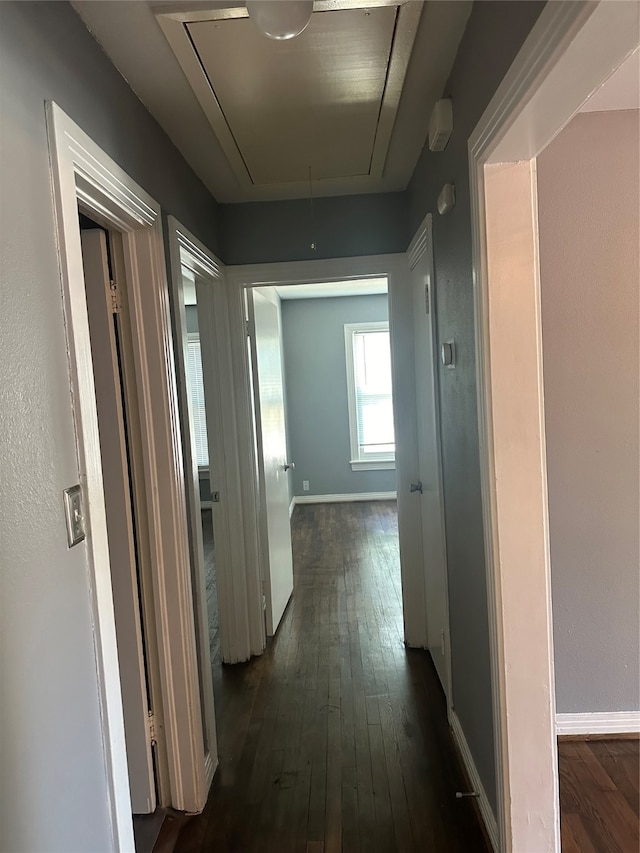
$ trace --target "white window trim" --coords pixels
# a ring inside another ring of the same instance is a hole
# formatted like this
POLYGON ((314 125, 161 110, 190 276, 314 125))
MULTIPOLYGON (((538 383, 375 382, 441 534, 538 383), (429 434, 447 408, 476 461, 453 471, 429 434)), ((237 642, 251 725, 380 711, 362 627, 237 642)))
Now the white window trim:
POLYGON ((345 344, 345 353, 350 441, 350 464, 353 471, 374 470, 395 470, 395 453, 372 454, 366 459, 359 458, 359 445, 357 427, 353 341, 354 333, 361 332, 389 330, 389 321, 373 321, 369 322, 344 324, 345 344))
MULTIPOLYGON (((187 332, 187 340, 189 343, 194 342, 200 343, 200 331, 191 332, 187 332)), ((197 464, 198 471, 199 477, 209 474, 210 463, 206 465, 197 464)))

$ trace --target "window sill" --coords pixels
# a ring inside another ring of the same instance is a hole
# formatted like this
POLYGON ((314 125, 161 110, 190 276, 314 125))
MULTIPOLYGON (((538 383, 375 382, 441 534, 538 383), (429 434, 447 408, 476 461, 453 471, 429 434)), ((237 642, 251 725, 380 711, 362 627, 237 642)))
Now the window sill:
POLYGON ((395 459, 384 460, 386 459, 376 459, 374 460, 351 460, 350 464, 353 471, 378 470, 395 470, 395 459))

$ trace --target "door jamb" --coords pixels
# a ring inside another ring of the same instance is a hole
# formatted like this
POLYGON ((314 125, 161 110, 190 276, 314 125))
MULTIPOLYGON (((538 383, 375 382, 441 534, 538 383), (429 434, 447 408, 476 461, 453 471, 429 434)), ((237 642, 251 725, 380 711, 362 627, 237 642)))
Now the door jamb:
MULTIPOLYGON (((259 530, 257 498, 255 488, 256 472, 255 448, 251 431, 250 388, 251 377, 246 350, 245 325, 243 295, 246 287, 340 281, 387 276, 392 355, 394 418, 396 429, 396 459, 400 554, 401 561, 405 639, 407 645, 422 648, 424 631, 419 608, 415 608, 414 579, 422 570, 422 555, 415 534, 420 520, 416 501, 411 500, 409 485, 417 467, 417 440, 415 422, 415 402, 411 390, 413 379, 412 354, 412 335, 394 334, 394 329, 412 328, 412 309, 405 254, 382 255, 232 266, 227 267, 230 314, 229 319, 237 396, 237 420, 243 427, 243 435, 237 434, 237 453, 241 462, 241 478, 246 491, 244 525, 255 531, 259 530)), ((264 623, 260 590, 260 565, 256 551, 256 563, 248 566, 257 592, 249 599, 250 617, 255 629, 264 623)))
POLYGON ((89 520, 86 544, 91 582, 91 604, 94 616, 94 639, 113 849, 133 849, 133 833, 110 571, 99 440, 78 217, 79 203, 101 226, 121 232, 135 345, 141 428, 145 437, 144 462, 152 554, 157 574, 154 596, 164 713, 164 730, 155 733, 167 741, 172 806, 191 811, 203 805, 198 799, 197 756, 202 753, 202 729, 199 700, 182 462, 160 207, 52 101, 46 105, 52 179, 53 203, 57 225, 58 249, 73 399, 79 475, 89 520))
MULTIPOLYGON (((445 612, 445 640, 447 651, 447 686, 445 691, 449 719, 453 712, 453 694, 449 600, 449 581, 444 504, 444 485, 442 451, 442 427, 440 411, 440 379, 438 371, 438 332, 436 320, 437 302, 437 291, 433 247, 433 228, 432 213, 427 213, 412 239, 406 252, 409 274, 423 254, 427 254, 431 276, 428 294, 432 344, 434 395, 434 416, 437 453, 437 487, 439 495, 441 536, 443 545, 445 612)), ((425 564, 423 542, 423 571, 424 585, 422 599, 425 614, 424 619, 425 630, 424 647, 429 648, 425 564)), ((413 363, 415 376, 416 359, 414 354, 413 363)))
POLYGON ((638 4, 631 3, 587 2, 548 3, 469 139, 478 410, 493 692, 499 839, 493 839, 495 848, 505 852, 532 850, 560 851, 560 841, 548 526, 537 229, 536 157, 638 43, 638 4))
MULTIPOLYGON (((190 548, 197 597, 194 601, 201 652, 200 671, 200 687, 203 703, 206 737, 204 786, 208 792, 218 763, 215 706, 211 669, 202 528, 200 514, 200 497, 198 468, 193 450, 193 439, 188 413, 189 401, 186 384, 186 350, 188 338, 182 268, 186 267, 195 277, 200 328, 199 333, 205 382, 214 404, 212 415, 207 417, 207 440, 210 458, 209 478, 212 491, 222 490, 225 479, 225 455, 220 439, 220 415, 219 372, 215 359, 215 329, 209 328, 216 312, 214 303, 217 290, 224 290, 224 267, 217 257, 176 219, 171 215, 167 219, 170 268, 170 281, 177 378, 184 452, 186 501, 189 510, 190 548)), ((224 585, 225 575, 219 568, 230 563, 230 546, 227 534, 228 526, 226 503, 212 506, 217 568, 220 576, 217 580, 219 600, 225 600, 228 594, 224 585)), ((221 654, 223 661, 229 633, 225 618, 227 608, 219 606, 221 654)))

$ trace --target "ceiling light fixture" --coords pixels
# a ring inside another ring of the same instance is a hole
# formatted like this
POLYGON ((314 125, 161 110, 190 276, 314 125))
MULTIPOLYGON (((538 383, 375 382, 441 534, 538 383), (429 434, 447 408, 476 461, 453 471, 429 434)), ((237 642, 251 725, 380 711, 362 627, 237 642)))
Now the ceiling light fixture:
POLYGON ((261 33, 274 40, 285 40, 293 38, 302 33, 309 23, 313 10, 313 0, 246 0, 246 5, 249 16, 261 33))

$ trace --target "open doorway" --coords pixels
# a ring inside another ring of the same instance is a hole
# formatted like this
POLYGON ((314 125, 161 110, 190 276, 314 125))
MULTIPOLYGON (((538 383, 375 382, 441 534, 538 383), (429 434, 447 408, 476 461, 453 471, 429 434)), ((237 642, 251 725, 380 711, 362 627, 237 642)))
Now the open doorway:
MULTIPOLYGON (((267 636, 274 636, 294 586, 294 570, 291 559, 291 517, 294 525, 303 515, 311 520, 313 513, 301 510, 306 505, 333 504, 333 515, 341 515, 341 505, 385 500, 395 505, 396 491, 395 454, 387 282, 385 277, 356 280, 246 288, 253 407, 255 413, 259 511, 263 547, 262 558, 267 636)), ((397 630, 402 633, 402 617, 397 630)))
MULTIPOLYGON (((426 601, 425 552, 423 541, 420 483, 421 476, 418 448, 416 398, 416 370, 413 340, 414 311, 412 290, 409 284, 410 256, 403 254, 297 262, 227 268, 230 332, 237 394, 233 400, 235 421, 238 428, 235 443, 243 486, 249 499, 244 503, 243 529, 259 529, 261 522, 258 497, 253 486, 256 479, 256 443, 254 430, 243 435, 241 431, 254 422, 251 400, 252 375, 247 348, 245 291, 253 287, 282 290, 291 286, 311 288, 319 282, 349 282, 353 285, 365 280, 382 279, 387 281, 395 437, 395 490, 398 507, 398 528, 402 593, 403 639, 409 647, 428 648, 426 601)), ((425 306, 423 279, 428 276, 430 253, 423 251, 431 243, 420 232, 418 249, 411 256, 413 266, 419 258, 426 266, 416 267, 416 275, 420 278, 421 304, 425 306)), ((294 484, 297 476, 299 495, 290 495, 303 502, 307 493, 311 498, 311 477, 300 476, 300 462, 294 458, 291 447, 284 463, 295 463, 297 467, 288 474, 294 484), (301 482, 308 479, 310 492, 306 493, 301 482)), ((347 425, 344 464, 349 476, 364 478, 368 475, 394 476, 394 471, 352 471, 351 462, 356 458, 352 452, 347 425)), ((249 624, 264 626, 264 615, 261 593, 249 600, 249 624)), ((429 363, 421 366, 423 374, 434 374, 433 345, 429 350, 429 363)), ((394 489, 393 485, 378 486, 380 496, 387 497, 394 489)), ((437 472, 434 468, 429 485, 439 491, 437 472)), ((247 584, 254 581, 252 565, 246 565, 247 584)), ((235 603, 236 612, 247 606, 246 596, 235 603)), ((338 372, 346 378, 346 363, 343 359, 338 372)), ((352 485, 342 491, 349 494, 359 494, 352 485)), ((340 346, 344 348, 344 323, 340 331, 340 346)), ((438 649, 442 646, 441 632, 438 632, 438 649)), ((433 313, 422 313, 433 321, 433 313)), ((258 590, 262 580, 258 575, 258 590)))
POLYGON ((147 812, 157 803, 192 812, 202 808, 206 799, 205 762, 196 663, 196 645, 184 499, 184 487, 164 258, 160 206, 53 103, 47 103, 54 205, 58 229, 59 258, 77 446, 78 482, 71 490, 77 496, 70 531, 84 518, 87 538, 69 536, 69 546, 86 548, 89 568, 95 654, 102 722, 102 738, 114 849, 134 849, 130 771, 123 709, 124 681, 120 674, 121 641, 114 616, 114 582, 120 571, 129 584, 132 619, 125 627, 132 639, 124 644, 138 688, 140 717, 146 707, 144 760, 149 794, 140 800, 147 812), (110 508, 126 512, 122 529, 109 534, 106 473, 115 479, 119 469, 121 497, 110 508), (112 405, 100 424, 93 363, 108 376, 112 405), (144 617, 148 586, 136 578, 144 565, 144 530, 148 528, 151 574, 150 608, 159 628, 153 632, 154 619, 144 617), (111 280, 126 286, 129 323, 113 321, 111 280), (88 279, 96 274, 90 291, 103 315, 100 323, 90 330, 88 279), (78 209, 102 228, 88 230, 84 264, 78 209), (102 450, 107 438, 119 437, 119 454, 111 470, 102 450), (123 563, 114 566, 111 543, 122 545, 123 563), (144 489, 135 486, 142 468, 144 489), (155 719, 148 717, 149 692, 155 719), (103 345, 96 347, 96 334, 103 334, 103 345), (146 656, 138 653, 143 636, 146 656), (155 703, 157 682, 162 702, 155 703), (141 440, 135 438, 138 417, 141 440), (155 737, 157 749, 149 748, 155 737))
POLYGON ((164 812, 157 809, 158 799, 157 766, 164 757, 158 754, 165 746, 156 739, 154 710, 161 702, 158 677, 158 662, 150 656, 149 635, 154 636, 155 628, 150 581, 150 553, 146 513, 144 479, 140 446, 141 439, 126 278, 123 273, 122 251, 117 232, 110 232, 80 212, 79 221, 100 443, 117 646, 125 732, 129 785, 137 851, 151 850, 153 845, 144 841, 158 833, 164 812))
MULTIPOLYGON (((551 600, 552 576, 550 562, 543 359, 545 335, 540 303, 543 222, 539 218, 538 156, 544 164, 546 151, 591 95, 638 46, 638 7, 634 3, 599 3, 585 7, 548 3, 469 140, 473 224, 479 419, 492 656, 498 790, 498 827, 504 849, 561 849, 558 786, 556 701, 551 600)), ((563 329, 561 358, 570 358, 563 329)), ((544 364, 545 373, 562 363, 556 358, 544 364)), ((563 464, 575 455, 572 448, 563 464)), ((637 227, 633 239, 637 250, 637 227)))

